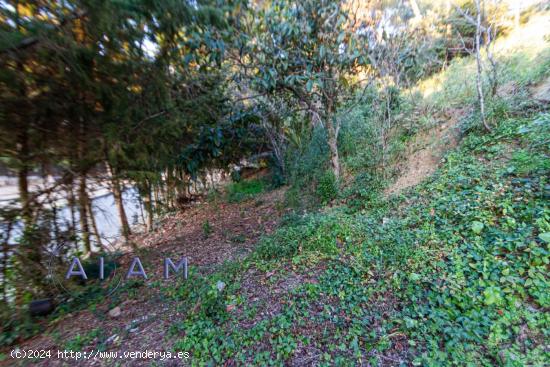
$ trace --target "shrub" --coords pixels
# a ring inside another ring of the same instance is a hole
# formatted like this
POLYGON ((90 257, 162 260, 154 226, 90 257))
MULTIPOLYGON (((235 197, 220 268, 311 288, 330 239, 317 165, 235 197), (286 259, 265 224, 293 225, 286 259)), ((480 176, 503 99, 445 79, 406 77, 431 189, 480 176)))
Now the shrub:
POLYGON ((212 232, 212 227, 209 221, 207 219, 202 225, 203 235, 205 239, 209 237, 212 232))
POLYGON ((337 183, 334 175, 332 171, 327 170, 320 178, 317 184, 316 191, 318 197, 323 205, 327 204, 335 198, 337 197, 338 191, 337 183))

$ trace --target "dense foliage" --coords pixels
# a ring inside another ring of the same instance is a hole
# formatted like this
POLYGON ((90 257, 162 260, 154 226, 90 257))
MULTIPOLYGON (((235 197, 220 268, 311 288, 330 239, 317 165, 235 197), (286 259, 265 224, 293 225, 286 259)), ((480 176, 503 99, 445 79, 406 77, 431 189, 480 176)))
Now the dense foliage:
MULTIPOLYGON (((216 268, 211 264, 191 268, 188 282, 127 282, 108 303, 110 308, 153 288, 174 315, 166 341, 173 350, 192 351, 192 365, 530 365, 547 364, 550 323, 548 269, 550 257, 548 69, 550 64, 547 3, 534 1, 532 6, 516 7, 509 1, 386 1, 326 0, 220 1, 79 0, 58 2, 22 1, 0 2, 0 169, 17 179, 17 201, 0 203, 1 345, 12 345, 40 331, 42 326, 83 308, 97 314, 106 290, 99 282, 72 284, 75 296, 58 295, 48 278, 49 260, 83 255, 86 269, 98 271, 94 261, 110 247, 98 230, 93 208, 94 194, 104 187, 113 195, 121 230, 112 266, 131 251, 149 255, 155 248, 138 248, 122 197, 134 189, 145 231, 160 245, 180 223, 159 221, 169 211, 184 213, 202 196, 214 209, 216 217, 201 218, 196 236, 204 241, 218 238, 215 227, 224 206, 238 206, 244 222, 246 202, 261 207, 273 188, 286 185, 277 211, 284 214, 277 231, 262 238, 250 254, 216 268), (420 184, 389 190, 398 175, 425 162, 409 162, 422 142, 439 153, 426 158, 434 167, 420 184), (27 304, 44 296, 63 303, 49 318, 30 317, 27 304), (442 133, 453 130, 452 139, 442 133)), ((67 349, 83 349, 89 344, 107 348, 106 330, 96 328, 65 342, 67 349)), ((246 234, 227 233, 222 238, 236 246, 247 242, 246 234)), ((253 218, 262 232, 265 218, 253 218)))
POLYGON ((181 302, 182 309, 189 309, 200 297, 201 307, 175 326, 174 334, 183 334, 175 349, 193 349, 197 364, 234 360, 238 363, 285 364, 299 348, 311 348, 322 354, 315 360, 322 365, 356 365, 362 361, 380 365, 389 358, 409 358, 419 365, 494 365, 543 365, 546 357, 544 342, 549 336, 547 267, 549 262, 548 159, 524 160, 525 155, 548 156, 549 115, 541 114, 532 117, 506 120, 491 136, 469 136, 460 150, 449 155, 439 173, 417 189, 386 204, 355 212, 340 208, 329 213, 294 218, 274 235, 265 239, 248 262, 227 268, 205 280, 198 279, 167 292, 181 302), (247 296, 248 289, 241 282, 245 273, 255 267, 272 275, 265 287, 279 288, 288 279, 301 279, 299 283, 285 291, 284 299, 275 305, 267 297, 255 302, 247 296), (221 280, 232 286, 220 293, 214 284, 221 280), (260 319, 251 327, 240 326, 251 318, 260 319), (236 313, 226 311, 228 304, 240 310, 236 313), (520 144, 510 157, 510 144, 520 144), (276 307, 277 313, 271 313, 269 307, 276 307))

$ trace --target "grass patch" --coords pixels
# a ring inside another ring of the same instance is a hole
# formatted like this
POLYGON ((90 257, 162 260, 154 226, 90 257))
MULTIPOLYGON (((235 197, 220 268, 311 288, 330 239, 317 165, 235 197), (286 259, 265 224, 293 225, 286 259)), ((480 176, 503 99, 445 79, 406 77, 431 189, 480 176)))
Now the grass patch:
POLYGON ((238 182, 232 183, 228 186, 226 196, 228 201, 232 203, 242 202, 243 201, 248 200, 265 191, 266 191, 267 187, 266 183, 262 180, 258 179, 253 179, 251 180, 245 180, 238 182))

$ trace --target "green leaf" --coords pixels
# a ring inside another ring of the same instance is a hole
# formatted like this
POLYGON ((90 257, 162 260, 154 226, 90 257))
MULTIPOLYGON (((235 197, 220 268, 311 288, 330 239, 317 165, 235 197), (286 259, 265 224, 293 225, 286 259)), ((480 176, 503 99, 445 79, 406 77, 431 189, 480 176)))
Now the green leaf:
POLYGON ((550 232, 546 232, 544 233, 540 233, 538 237, 543 241, 547 243, 550 243, 550 232))
POLYGON ((309 92, 311 92, 313 87, 313 80, 310 79, 310 81, 309 79, 306 85, 306 90, 309 92))
POLYGON ((502 299, 500 291, 500 288, 496 287, 490 287, 484 290, 484 301, 486 305, 489 305, 497 303, 502 299))
POLYGON ((471 227, 473 232, 477 234, 480 234, 484 227, 484 224, 478 221, 473 221, 471 227))

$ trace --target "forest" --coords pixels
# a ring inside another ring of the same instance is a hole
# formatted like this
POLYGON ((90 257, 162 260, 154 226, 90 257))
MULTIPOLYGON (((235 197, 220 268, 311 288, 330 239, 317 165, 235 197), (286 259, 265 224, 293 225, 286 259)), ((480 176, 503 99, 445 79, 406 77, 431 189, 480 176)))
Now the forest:
POLYGON ((0 0, 0 366, 25 365, 176 366, 543 366, 550 364, 550 3, 539 0, 0 0))

